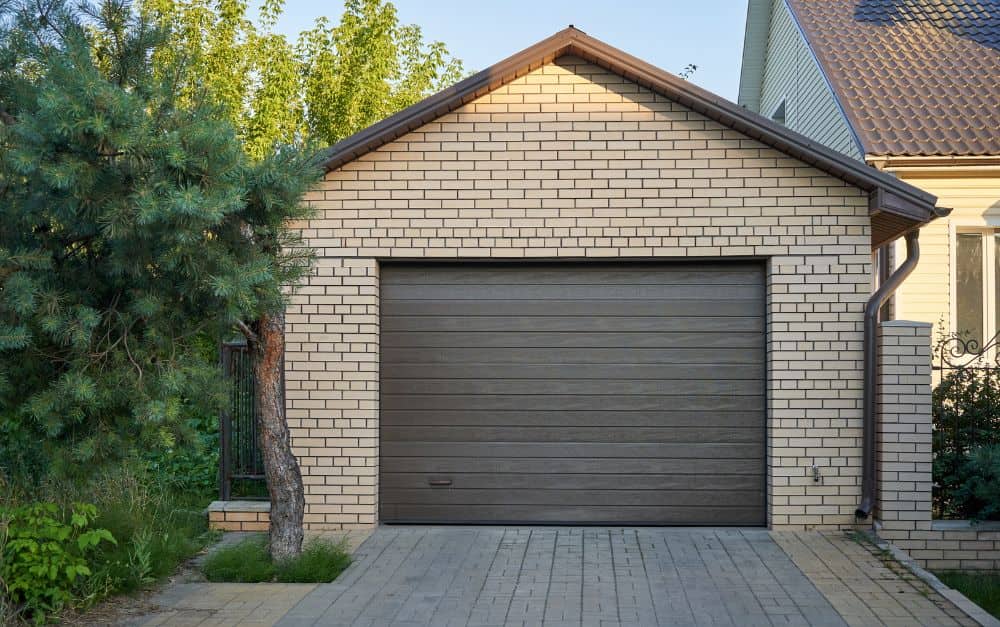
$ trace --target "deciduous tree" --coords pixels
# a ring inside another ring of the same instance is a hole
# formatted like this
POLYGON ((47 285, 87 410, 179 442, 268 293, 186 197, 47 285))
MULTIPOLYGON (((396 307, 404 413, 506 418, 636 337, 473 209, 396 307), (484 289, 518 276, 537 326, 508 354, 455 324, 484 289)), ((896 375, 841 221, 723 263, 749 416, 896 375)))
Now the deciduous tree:
POLYGON ((323 16, 293 42, 275 30, 284 8, 283 0, 265 0, 260 6, 258 23, 249 20, 249 6, 244 0, 140 0, 140 13, 167 30, 169 44, 157 49, 153 61, 167 72, 174 72, 180 60, 185 68, 178 81, 178 91, 187 101, 208 91, 233 123, 251 155, 259 157, 277 145, 293 144, 308 138, 317 145, 329 145, 455 82, 462 73, 461 63, 451 57, 442 42, 425 43, 419 26, 400 24, 395 7, 384 0, 348 0, 339 24, 323 16))

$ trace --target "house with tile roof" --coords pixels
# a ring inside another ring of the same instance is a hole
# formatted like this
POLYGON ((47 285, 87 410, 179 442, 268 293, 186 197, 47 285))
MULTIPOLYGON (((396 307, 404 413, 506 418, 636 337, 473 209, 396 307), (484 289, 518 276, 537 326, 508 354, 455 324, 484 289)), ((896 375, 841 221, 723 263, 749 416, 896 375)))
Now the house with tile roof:
MULTIPOLYGON (((991 0, 750 0, 738 103, 831 148, 898 177, 938 197, 938 206, 952 208, 950 216, 929 223, 920 231, 920 263, 894 296, 893 317, 935 323, 935 334, 958 332, 984 342, 1000 333, 1000 1, 991 0)), ((883 276, 904 257, 902 249, 879 251, 883 276)))

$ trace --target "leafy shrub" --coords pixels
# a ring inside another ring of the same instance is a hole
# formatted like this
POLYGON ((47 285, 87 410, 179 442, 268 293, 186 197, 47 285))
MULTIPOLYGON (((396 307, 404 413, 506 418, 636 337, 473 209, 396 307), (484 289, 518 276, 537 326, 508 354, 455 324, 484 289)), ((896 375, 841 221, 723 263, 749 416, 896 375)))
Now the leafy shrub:
POLYGON ((91 504, 74 503, 68 513, 52 503, 33 503, 14 508, 6 515, 6 537, 0 574, 5 583, 7 596, 16 604, 20 604, 39 622, 49 613, 59 610, 74 598, 73 591, 79 579, 91 576, 90 557, 94 548, 103 542, 116 544, 116 540, 107 529, 92 526, 98 510, 91 504))
POLYGON ((332 581, 352 562, 343 542, 335 543, 319 538, 306 543, 300 556, 287 562, 275 564, 270 558, 266 536, 254 536, 233 545, 218 548, 208 556, 202 566, 202 570, 208 580, 215 582, 241 582, 250 583, 275 581, 285 583, 324 583, 332 581))
POLYGON ((996 517, 1000 514, 995 508, 989 515, 984 512, 984 504, 965 487, 984 471, 978 463, 972 461, 973 451, 986 447, 1000 445, 1000 369, 965 368, 953 370, 947 374, 933 392, 933 494, 935 515, 942 518, 959 518, 996 517))

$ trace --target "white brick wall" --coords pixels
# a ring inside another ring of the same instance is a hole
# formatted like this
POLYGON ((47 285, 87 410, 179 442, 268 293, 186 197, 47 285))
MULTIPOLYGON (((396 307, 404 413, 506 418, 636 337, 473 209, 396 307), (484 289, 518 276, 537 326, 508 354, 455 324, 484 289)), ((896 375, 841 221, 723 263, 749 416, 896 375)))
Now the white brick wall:
POLYGON ((862 310, 869 291, 870 260, 867 194, 604 69, 564 56, 332 172, 310 197, 319 214, 301 228, 320 258, 312 277, 298 290, 288 314, 287 380, 293 445, 302 464, 307 490, 307 523, 314 528, 373 524, 377 520, 378 380, 378 262, 387 258, 453 258, 762 257, 768 259, 768 395, 769 515, 772 526, 786 528, 850 526, 859 496, 861 416, 862 310), (819 466, 822 481, 812 481, 812 464, 819 466))

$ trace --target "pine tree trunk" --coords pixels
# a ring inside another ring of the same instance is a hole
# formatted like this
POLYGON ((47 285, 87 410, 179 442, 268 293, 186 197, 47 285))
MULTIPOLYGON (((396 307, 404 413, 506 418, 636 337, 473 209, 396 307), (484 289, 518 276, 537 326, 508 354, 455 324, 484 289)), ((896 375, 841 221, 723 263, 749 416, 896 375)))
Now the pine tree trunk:
POLYGON ((266 479, 270 497, 270 553, 274 561, 282 561, 300 555, 303 539, 304 491, 299 465, 291 450, 290 436, 285 416, 283 383, 284 325, 284 313, 274 315, 264 315, 256 323, 256 340, 250 342, 256 386, 256 399, 258 411, 258 429, 266 479))

